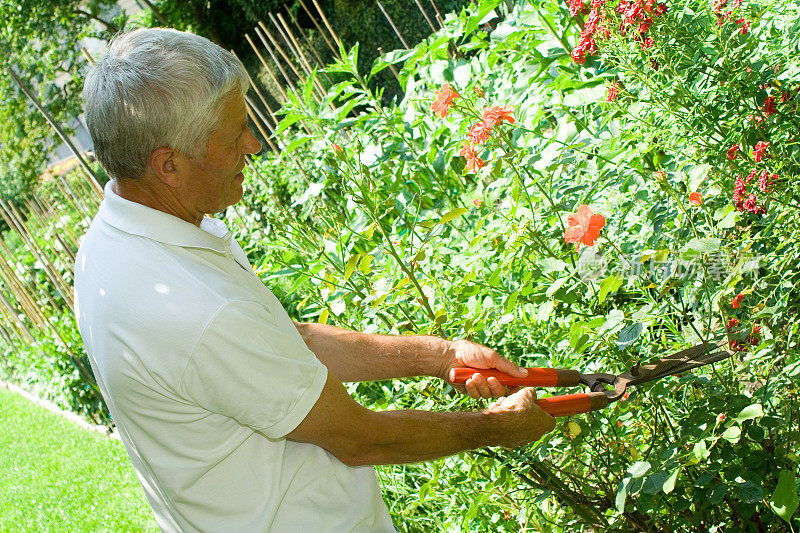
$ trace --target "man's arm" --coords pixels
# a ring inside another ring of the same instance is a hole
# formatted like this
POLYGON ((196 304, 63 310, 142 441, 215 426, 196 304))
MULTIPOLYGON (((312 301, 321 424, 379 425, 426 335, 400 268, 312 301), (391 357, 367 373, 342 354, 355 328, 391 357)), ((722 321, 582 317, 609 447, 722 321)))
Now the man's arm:
MULTIPOLYGON (((425 375, 446 379, 451 367, 466 366, 476 368, 496 368, 517 377, 524 377, 527 372, 489 348, 465 340, 451 341, 432 336, 414 335, 387 335, 369 334, 348 330, 325 324, 295 322, 295 326, 306 344, 322 363, 341 381, 366 381, 425 375)), ((496 397, 506 394, 506 388, 494 378, 487 379, 477 373, 465 385, 462 390, 473 397, 496 397)))
POLYGON ((291 440, 315 444, 327 450, 344 463, 351 466, 410 463, 436 459, 465 450, 497 445, 516 447, 536 440, 555 426, 555 420, 535 404, 536 397, 533 389, 526 388, 506 398, 501 398, 488 409, 474 412, 433 412, 410 410, 376 412, 368 410, 353 400, 336 377, 330 374, 319 398, 305 418, 287 437, 291 440))

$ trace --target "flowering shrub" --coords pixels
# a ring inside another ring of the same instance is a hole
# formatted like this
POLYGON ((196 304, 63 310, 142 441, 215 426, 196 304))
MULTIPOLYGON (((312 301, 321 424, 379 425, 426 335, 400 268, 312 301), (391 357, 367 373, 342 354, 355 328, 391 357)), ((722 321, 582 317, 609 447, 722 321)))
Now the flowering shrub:
MULTIPOLYGON (((625 400, 599 412, 569 418, 539 443, 519 450, 482 450, 427 464, 378 469, 392 514, 403 530, 511 531, 781 530, 796 522, 796 397, 800 371, 797 353, 799 295, 797 289, 797 161, 792 93, 798 71, 794 8, 745 2, 720 8, 693 0, 678 10, 672 3, 626 2, 565 4, 559 0, 518 5, 506 12, 499 2, 483 2, 447 19, 445 28, 410 51, 393 53, 372 66, 373 75, 397 60, 406 95, 399 104, 387 106, 354 65, 355 50, 328 70, 343 77, 322 105, 298 95, 283 111, 284 154, 257 165, 260 175, 285 179, 290 154, 303 159, 311 177, 285 202, 276 202, 258 186, 246 205, 271 205, 259 213, 266 236, 247 250, 259 270, 296 317, 385 333, 415 332, 470 338, 494 347, 520 364, 615 372, 707 339, 737 352, 729 361, 632 390, 625 400), (574 61, 575 47, 583 44, 582 63, 574 61)), ((434 379, 352 384, 349 390, 370 408, 474 408, 475 404, 434 379)))

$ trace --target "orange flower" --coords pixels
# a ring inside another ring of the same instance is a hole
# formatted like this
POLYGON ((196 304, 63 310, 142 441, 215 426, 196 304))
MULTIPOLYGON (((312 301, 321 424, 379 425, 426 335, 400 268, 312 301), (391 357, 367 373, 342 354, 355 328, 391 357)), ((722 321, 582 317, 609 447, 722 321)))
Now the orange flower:
POLYGON ((477 198, 473 200, 473 204, 477 207, 480 208, 483 204, 483 200, 478 198, 477 198))
POLYGON ((485 165, 485 162, 478 157, 476 152, 473 147, 467 142, 465 142, 459 154, 467 159, 467 170, 472 172, 476 172, 485 165))
POLYGON ((703 196, 698 192, 694 192, 690 193, 689 198, 690 203, 697 206, 702 205, 703 201, 703 196))
POLYGON ((489 106, 484 109, 482 117, 484 124, 490 128, 504 121, 504 120, 512 124, 516 121, 513 116, 511 116, 514 111, 514 106, 489 106))
POLYGON ((576 251, 580 249, 581 243, 590 246, 594 245, 599 237, 600 231, 605 226, 605 219, 602 215, 593 213, 589 206, 584 204, 579 206, 576 213, 568 215, 568 222, 570 227, 565 231, 564 236, 566 243, 575 243, 576 251))
POLYGON ((484 122, 478 122, 472 126, 468 134, 469 143, 474 146, 485 143, 491 135, 492 131, 492 126, 484 122))
POLYGON ((431 108, 435 114, 443 118, 447 116, 451 105, 454 99, 461 97, 456 91, 452 89, 449 83, 445 83, 440 91, 436 93, 437 95, 435 101, 432 103, 431 108))

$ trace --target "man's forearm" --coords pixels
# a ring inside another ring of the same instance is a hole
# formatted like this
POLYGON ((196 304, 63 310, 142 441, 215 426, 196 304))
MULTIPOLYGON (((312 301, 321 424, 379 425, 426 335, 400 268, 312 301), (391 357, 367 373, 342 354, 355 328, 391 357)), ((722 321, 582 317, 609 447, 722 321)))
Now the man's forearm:
POLYGON ((391 336, 361 333, 323 324, 307 323, 294 323, 306 344, 334 375, 342 381, 369 381, 421 375, 432 375, 440 364, 448 347, 448 342, 441 338, 430 336, 391 336))
POLYGON ((286 436, 292 440, 312 443, 327 450, 347 465, 410 463, 429 460, 454 454, 464 450, 493 445, 518 446, 535 440, 553 428, 555 421, 535 404, 536 398, 533 388, 526 388, 499 400, 489 408, 478 412, 432 412, 412 410, 377 412, 366 409, 351 398, 340 381, 329 373, 320 397, 301 423, 286 436))

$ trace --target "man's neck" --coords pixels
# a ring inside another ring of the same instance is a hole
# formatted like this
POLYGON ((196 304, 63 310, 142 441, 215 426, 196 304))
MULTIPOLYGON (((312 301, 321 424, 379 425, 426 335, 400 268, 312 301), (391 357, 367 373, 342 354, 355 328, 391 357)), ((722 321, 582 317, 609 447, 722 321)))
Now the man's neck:
POLYGON ((114 193, 127 200, 132 201, 177 217, 199 227, 203 217, 203 213, 193 213, 178 201, 177 197, 172 190, 162 183, 154 184, 152 179, 146 176, 138 179, 114 179, 111 186, 114 193))

